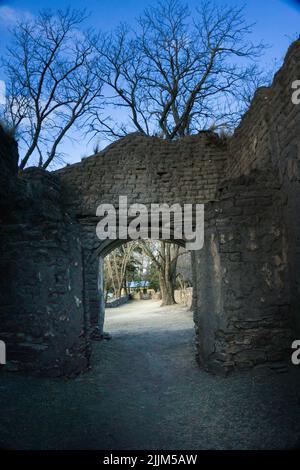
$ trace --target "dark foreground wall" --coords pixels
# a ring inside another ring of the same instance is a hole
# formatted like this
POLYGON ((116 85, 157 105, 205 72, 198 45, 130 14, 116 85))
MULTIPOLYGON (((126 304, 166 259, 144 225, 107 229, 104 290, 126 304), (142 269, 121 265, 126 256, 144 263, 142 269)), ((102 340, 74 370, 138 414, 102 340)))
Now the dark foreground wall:
POLYGON ((293 81, 300 80, 300 38, 290 46, 281 69, 276 73, 271 87, 259 89, 249 110, 244 117, 233 138, 230 145, 230 159, 228 167, 228 178, 233 178, 249 173, 254 169, 263 170, 270 168, 277 172, 281 196, 282 215, 286 232, 286 254, 288 261, 290 295, 295 335, 300 335, 300 189, 300 104, 292 103, 292 93, 296 90, 292 88, 293 81))
POLYGON ((248 175, 238 178, 220 191, 219 201, 206 205, 206 221, 205 242, 203 250, 194 253, 194 261, 193 268, 196 285, 201 286, 194 297, 194 318, 196 327, 198 358, 201 364, 210 370, 221 371, 229 371, 235 368, 248 368, 259 364, 277 361, 289 356, 292 339, 292 322, 289 289, 289 274, 287 252, 286 230, 283 222, 281 198, 277 176, 270 171, 265 173, 254 171, 248 175))
POLYGON ((5 144, 5 156, 1 160, 0 174, 5 176, 1 190, 1 205, 0 288, 1 296, 0 304, 1 338, 6 343, 8 363, 5 367, 10 370, 30 370, 38 374, 54 376, 61 375, 71 375, 84 369, 88 365, 89 351, 82 297, 82 272, 81 255, 78 228, 62 210, 60 198, 60 185, 56 178, 47 172, 36 169, 28 170, 19 178, 16 174, 17 151, 14 143, 0 131, 2 140, 5 144))

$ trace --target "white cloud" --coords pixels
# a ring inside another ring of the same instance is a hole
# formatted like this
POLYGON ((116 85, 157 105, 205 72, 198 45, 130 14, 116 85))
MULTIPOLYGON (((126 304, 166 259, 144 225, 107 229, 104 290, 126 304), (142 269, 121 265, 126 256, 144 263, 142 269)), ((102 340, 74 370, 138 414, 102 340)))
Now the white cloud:
POLYGON ((18 19, 18 15, 19 17, 17 10, 14 9, 8 6, 7 6, 3 5, 5 6, 0 6, 0 22, 5 24, 7 25, 11 25, 15 23, 18 19))
POLYGON ((5 82, 2 80, 0 80, 0 105, 5 105, 6 99, 5 82))
POLYGON ((2 5, 1 7, 0 5, 0 24, 2 24, 9 27, 9 26, 13 26, 16 22, 22 18, 30 18, 32 15, 27 11, 25 11, 13 8, 6 5, 2 5))

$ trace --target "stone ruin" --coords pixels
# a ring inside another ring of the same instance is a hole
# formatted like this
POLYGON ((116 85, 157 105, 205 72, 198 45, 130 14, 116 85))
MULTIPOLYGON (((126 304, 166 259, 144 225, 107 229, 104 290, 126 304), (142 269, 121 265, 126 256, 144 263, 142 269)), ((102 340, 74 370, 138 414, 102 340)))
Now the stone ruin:
POLYGON ((42 376, 72 376, 85 370, 89 364, 93 333, 101 331, 104 315, 102 284, 103 257, 116 246, 116 242, 101 242, 96 236, 96 208, 102 202, 117 203, 118 195, 127 195, 129 203, 205 203, 205 243, 203 249, 192 253, 193 301, 197 354, 200 365, 209 371, 225 373, 285 359, 290 352, 291 343, 300 332, 300 106, 292 103, 292 82, 300 78, 300 39, 291 45, 283 66, 275 76, 272 86, 258 90, 250 107, 233 136, 225 141, 209 131, 171 142, 138 134, 132 134, 110 145, 98 154, 54 172, 30 168, 18 174, 18 152, 16 142, 0 128, 1 281, 0 322, 0 337, 7 345, 7 370, 25 371, 42 376))

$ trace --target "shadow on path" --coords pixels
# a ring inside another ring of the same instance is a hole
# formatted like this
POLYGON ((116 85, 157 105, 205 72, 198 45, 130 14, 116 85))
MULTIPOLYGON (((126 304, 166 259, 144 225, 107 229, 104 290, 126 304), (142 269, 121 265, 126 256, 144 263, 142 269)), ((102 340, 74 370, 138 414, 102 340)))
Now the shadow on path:
POLYGON ((150 301, 132 302, 116 309, 107 309, 105 329, 112 334, 112 341, 94 342, 91 371, 67 382, 61 379, 41 379, 9 374, 1 375, 0 392, 1 407, 0 442, 5 448, 40 449, 247 449, 295 448, 300 440, 300 391, 299 370, 293 366, 288 373, 279 375, 266 368, 224 377, 219 377, 208 374, 199 368, 195 360, 194 337, 192 313, 177 305, 173 307, 160 307, 158 302, 150 301))

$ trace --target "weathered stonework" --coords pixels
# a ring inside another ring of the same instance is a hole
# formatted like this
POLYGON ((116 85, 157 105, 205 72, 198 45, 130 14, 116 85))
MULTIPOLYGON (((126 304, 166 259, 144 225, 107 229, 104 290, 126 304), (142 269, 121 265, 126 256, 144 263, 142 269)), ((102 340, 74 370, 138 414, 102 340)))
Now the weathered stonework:
MULTIPOLYGON (((1 321, 1 339, 6 342, 8 363, 5 367, 9 370, 30 370, 37 374, 52 376, 64 375, 68 376, 78 373, 88 365, 89 349, 86 332, 87 328, 82 299, 82 269, 81 250, 78 227, 61 208, 59 181, 49 173, 36 169, 25 170, 21 178, 17 179, 14 171, 10 180, 11 185, 14 178, 23 191, 15 202, 14 210, 1 215, 1 253, 0 257, 1 289, 0 315, 1 321)), ((10 194, 5 195, 9 200, 10 194)))
POLYGON ((194 316, 196 328, 199 362, 209 369, 229 371, 235 368, 244 368, 267 362, 280 360, 289 354, 292 339, 291 330, 292 323, 289 299, 289 283, 286 230, 282 220, 282 206, 278 180, 275 175, 253 171, 250 175, 241 177, 220 191, 219 201, 206 205, 206 219, 205 244, 203 250, 194 253, 194 279, 199 287, 194 298, 194 316))
POLYGON ((128 196, 128 204, 137 203, 149 204, 162 201, 168 203, 208 202, 215 199, 216 192, 218 185, 224 178, 227 159, 227 149, 219 138, 213 132, 204 132, 196 136, 186 137, 179 141, 171 142, 138 134, 132 134, 110 145, 97 155, 83 159, 81 163, 70 165, 54 173, 63 181, 64 189, 64 201, 68 210, 80 218, 95 217, 97 205, 107 202, 117 206, 119 195, 128 196))
POLYGON ((176 303, 181 304, 191 309, 192 307, 193 289, 192 287, 188 287, 183 289, 178 289, 174 291, 174 299, 176 303))
POLYGON ((103 257, 121 242, 100 242, 96 236, 96 208, 101 203, 108 202, 117 205, 119 195, 128 196, 128 203, 206 203, 205 243, 203 250, 193 253, 193 304, 199 362, 208 370, 224 372, 284 359, 291 344, 291 335, 300 332, 300 107, 291 103, 292 81, 300 79, 300 39, 290 47, 284 65, 275 77, 272 87, 258 90, 251 107, 227 145, 212 132, 205 132, 173 142, 164 141, 154 137, 132 134, 114 143, 98 154, 52 173, 31 169, 17 176, 17 151, 15 143, 0 130, 1 146, 0 176, 2 185, 0 191, 1 221, 1 323, 0 338, 7 341, 9 366, 51 375, 71 375, 87 368, 90 352, 90 340, 96 331, 101 334, 104 317, 103 278, 103 257))
POLYGON ((105 306, 107 308, 115 308, 125 304, 129 301, 129 295, 125 295, 123 296, 118 298, 110 302, 107 302, 105 306))

